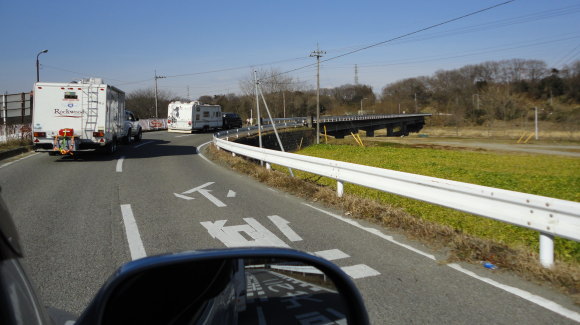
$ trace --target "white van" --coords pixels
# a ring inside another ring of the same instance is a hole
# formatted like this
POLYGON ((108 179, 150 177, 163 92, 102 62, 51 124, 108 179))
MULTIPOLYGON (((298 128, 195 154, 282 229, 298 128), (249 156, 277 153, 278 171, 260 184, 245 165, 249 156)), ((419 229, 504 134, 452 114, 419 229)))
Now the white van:
POLYGON ((168 104, 168 131, 173 132, 190 133, 195 130, 200 130, 207 131, 211 129, 215 129, 222 128, 223 123, 221 106, 217 105, 212 105, 202 104, 197 101, 185 102, 175 101, 168 104))

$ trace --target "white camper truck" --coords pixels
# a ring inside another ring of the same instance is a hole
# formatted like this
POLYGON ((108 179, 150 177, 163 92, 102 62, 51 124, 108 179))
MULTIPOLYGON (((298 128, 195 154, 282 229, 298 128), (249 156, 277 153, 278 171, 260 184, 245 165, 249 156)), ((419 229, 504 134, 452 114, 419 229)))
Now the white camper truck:
POLYGON ((168 104, 168 131, 173 132, 190 133, 195 130, 206 130, 221 128, 223 124, 221 106, 217 105, 212 105, 202 104, 197 101, 185 102, 175 101, 168 104))
POLYGON ((33 135, 33 143, 36 151, 47 152, 51 154, 72 155, 76 152, 101 150, 111 153, 115 152, 117 148, 117 141, 124 136, 123 125, 125 118, 125 93, 115 87, 104 84, 101 78, 89 78, 77 82, 59 83, 37 82, 34 86, 33 135))

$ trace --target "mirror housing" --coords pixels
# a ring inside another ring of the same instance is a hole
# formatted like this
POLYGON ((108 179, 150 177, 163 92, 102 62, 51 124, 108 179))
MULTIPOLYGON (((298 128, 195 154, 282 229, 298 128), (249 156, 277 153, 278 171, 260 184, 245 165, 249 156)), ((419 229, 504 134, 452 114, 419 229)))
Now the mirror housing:
POLYGON ((243 321, 250 314, 257 310, 259 319, 272 309, 274 317, 284 317, 269 323, 281 323, 280 319, 296 323, 299 319, 291 319, 283 312, 309 314, 317 308, 327 310, 339 320, 351 324, 369 324, 368 317, 361 295, 351 279, 339 267, 324 259, 291 249, 256 247, 192 251, 144 258, 127 263, 118 269, 102 287, 75 324, 121 324, 146 322, 169 323, 236 323, 240 314, 242 322, 257 323, 257 321, 243 321), (250 292, 252 287, 265 287, 271 290, 272 296, 263 295, 265 290, 250 292), (231 317, 225 311, 227 306, 234 306, 238 312, 231 317), (293 269, 303 270, 302 275, 290 273, 293 269), (317 292, 307 294, 305 287, 311 287, 317 292), (293 286, 293 291, 283 291, 293 286), (328 278, 330 285, 325 284, 328 278))

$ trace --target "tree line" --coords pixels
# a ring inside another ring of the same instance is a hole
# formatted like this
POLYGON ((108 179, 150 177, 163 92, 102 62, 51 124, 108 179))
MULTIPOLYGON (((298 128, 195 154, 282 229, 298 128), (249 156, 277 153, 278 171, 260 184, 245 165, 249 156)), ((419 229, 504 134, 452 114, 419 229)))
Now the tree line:
POLYGON ((394 106, 403 106, 407 112, 427 112, 452 116, 450 119, 444 119, 450 124, 473 124, 480 125, 495 120, 509 121, 522 118, 531 118, 531 108, 539 107, 542 119, 549 119, 559 122, 571 122, 580 118, 580 60, 560 70, 548 68, 545 62, 538 60, 511 59, 513 60, 492 61, 474 65, 468 65, 459 69, 444 71, 437 71, 433 76, 427 77, 408 78, 388 85, 382 90, 381 99, 383 105, 394 112, 394 106))
MULTIPOLYGON (((545 62, 538 60, 511 59, 464 66, 458 69, 437 71, 433 75, 405 79, 386 85, 378 96, 370 85, 348 84, 333 88, 320 89, 320 100, 321 114, 336 115, 367 113, 388 114, 411 113, 434 113, 434 120, 446 125, 481 125, 496 120, 511 121, 516 119, 531 118, 533 106, 540 109, 540 118, 561 122, 580 123, 580 60, 559 70, 548 67, 545 62)), ((282 73, 275 69, 257 71, 257 77, 261 91, 273 117, 311 116, 316 114, 316 89, 305 82, 282 73)), ((241 94, 201 95, 198 100, 204 103, 221 105, 224 112, 236 112, 246 119, 255 114, 256 100, 254 75, 240 81, 241 94)), ((127 95, 127 107, 143 117, 153 117, 155 113, 154 91, 150 88, 132 92, 127 95)), ((173 100, 185 100, 162 90, 158 95, 157 115, 165 118, 168 103, 173 100)), ((263 100, 260 94, 259 98, 262 115, 266 116, 263 100)))

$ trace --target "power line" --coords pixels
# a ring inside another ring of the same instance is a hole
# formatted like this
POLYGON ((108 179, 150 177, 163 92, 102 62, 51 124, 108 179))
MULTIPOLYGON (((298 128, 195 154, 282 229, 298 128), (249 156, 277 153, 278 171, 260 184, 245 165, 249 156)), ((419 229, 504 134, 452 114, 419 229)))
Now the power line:
POLYGON ((307 59, 307 57, 297 57, 299 58, 294 58, 265 63, 260 64, 248 65, 241 66, 221 69, 216 70, 212 70, 200 72, 186 73, 187 74, 169 75, 165 77, 170 78, 189 76, 208 74, 238 70, 246 69, 252 67, 262 66, 275 64, 280 63, 288 62, 292 61, 303 60, 307 59))
POLYGON ((579 44, 558 60, 556 62, 553 67, 557 67, 571 59, 573 60, 574 58, 577 54, 575 54, 576 50, 580 48, 580 44, 579 44))
MULTIPOLYGON (((369 49, 384 44, 407 37, 416 34, 456 21, 487 11, 494 9, 498 7, 503 6, 517 0, 510 0, 489 7, 465 14, 461 16, 444 21, 427 27, 386 40, 369 45, 326 59, 320 62, 326 62, 340 58, 346 56, 369 49)), ((286 74, 303 69, 309 67, 314 66, 318 63, 313 63, 315 64, 310 64, 297 68, 286 71, 270 77, 267 79, 280 75, 286 74)))
MULTIPOLYGON (((572 40, 580 38, 580 35, 575 35, 569 37, 540 42, 528 43, 521 43, 522 45, 507 47, 500 47, 502 46, 485 48, 478 51, 449 56, 436 56, 398 61, 387 63, 372 63, 365 65, 359 65, 359 67, 365 68, 376 67, 380 67, 412 64, 453 59, 490 53, 495 53, 501 51, 508 51, 516 49, 539 46, 559 42, 572 40)), ((351 66, 326 66, 330 68, 336 68, 351 69, 351 66)))
POLYGON ((515 1, 516 0, 511 0, 496 5, 479 10, 457 17, 446 21, 423 28, 403 35, 392 38, 388 40, 369 45, 362 48, 358 49, 339 55, 333 57, 322 61, 325 62, 339 58, 359 52, 368 49, 387 43, 410 36, 416 34, 456 21, 490 10, 507 4, 515 1))
MULTIPOLYGON (((490 29, 503 27, 536 21, 551 18, 573 14, 580 12, 580 4, 556 9, 536 12, 525 15, 488 22, 444 31, 430 33, 419 36, 407 38, 403 41, 396 44, 419 41, 436 38, 463 34, 475 32, 483 30, 489 31, 490 29)), ((347 51, 361 47, 363 45, 357 45, 353 46, 331 49, 327 49, 328 53, 347 51)))
POLYGON ((420 36, 408 38, 404 41, 399 43, 419 41, 430 39, 476 32, 484 30, 488 31, 492 29, 510 26, 525 23, 572 14, 580 12, 580 5, 571 6, 547 11, 542 11, 521 16, 494 21, 486 23, 478 24, 461 28, 427 34, 420 36))

